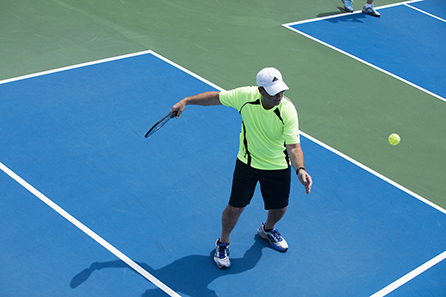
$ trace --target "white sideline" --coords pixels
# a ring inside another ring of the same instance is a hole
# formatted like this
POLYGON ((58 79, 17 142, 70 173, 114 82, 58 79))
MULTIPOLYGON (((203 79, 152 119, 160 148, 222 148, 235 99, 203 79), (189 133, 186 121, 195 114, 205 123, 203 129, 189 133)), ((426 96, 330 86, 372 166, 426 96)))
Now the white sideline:
POLYGON ((47 205, 79 229, 124 262, 160 289, 172 297, 180 297, 180 295, 175 292, 153 276, 132 260, 94 232, 67 212, 52 201, 3 164, 0 161, 0 169, 47 205))

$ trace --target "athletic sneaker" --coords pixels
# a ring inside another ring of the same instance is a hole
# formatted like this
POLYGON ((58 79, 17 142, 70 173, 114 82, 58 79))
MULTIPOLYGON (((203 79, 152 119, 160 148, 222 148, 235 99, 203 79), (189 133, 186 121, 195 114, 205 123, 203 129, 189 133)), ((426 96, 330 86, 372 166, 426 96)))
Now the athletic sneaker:
POLYGON ((363 13, 371 15, 376 17, 380 17, 380 13, 375 10, 372 4, 372 6, 367 6, 365 5, 362 9, 362 11, 363 13))
POLYGON ((340 0, 342 1, 344 5, 344 9, 348 12, 352 12, 354 11, 352 6, 352 2, 354 1, 351 0, 340 0))
POLYGON ((232 265, 231 264, 229 257, 229 250, 228 248, 229 244, 223 243, 219 243, 218 239, 215 244, 214 262, 215 262, 218 268, 223 269, 228 268, 232 265))
POLYGON ((286 241, 281 235, 277 229, 274 229, 268 232, 264 230, 264 223, 262 223, 262 224, 257 231, 257 234, 262 238, 269 241, 272 247, 277 250, 283 252, 287 251, 288 247, 288 245, 286 241))

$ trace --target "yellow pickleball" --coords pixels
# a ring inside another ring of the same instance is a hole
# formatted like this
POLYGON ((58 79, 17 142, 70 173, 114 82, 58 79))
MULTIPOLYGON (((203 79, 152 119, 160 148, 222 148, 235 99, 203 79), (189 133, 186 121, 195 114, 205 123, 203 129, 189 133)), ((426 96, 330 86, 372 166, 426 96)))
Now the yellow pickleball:
POLYGON ((400 136, 398 134, 394 133, 392 134, 388 137, 388 139, 389 143, 394 146, 399 144, 401 140, 400 136))

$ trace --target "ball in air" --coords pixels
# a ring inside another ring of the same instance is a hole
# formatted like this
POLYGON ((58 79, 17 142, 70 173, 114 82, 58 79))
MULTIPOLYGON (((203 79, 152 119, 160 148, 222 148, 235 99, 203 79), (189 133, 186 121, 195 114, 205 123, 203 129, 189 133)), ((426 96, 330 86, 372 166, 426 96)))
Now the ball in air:
POLYGON ((394 133, 392 134, 388 137, 388 139, 389 143, 394 146, 399 144, 401 140, 400 136, 398 134, 394 133))

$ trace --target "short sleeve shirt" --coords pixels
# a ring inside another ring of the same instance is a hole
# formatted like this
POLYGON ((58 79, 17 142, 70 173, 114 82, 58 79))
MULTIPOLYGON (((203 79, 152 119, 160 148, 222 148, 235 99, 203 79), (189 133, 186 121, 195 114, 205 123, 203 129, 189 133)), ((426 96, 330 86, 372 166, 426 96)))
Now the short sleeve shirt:
POLYGON ((271 170, 287 169, 290 165, 285 145, 300 143, 299 129, 297 112, 293 104, 288 98, 284 97, 279 105, 267 110, 263 106, 261 102, 261 95, 257 87, 242 87, 235 89, 221 92, 219 96, 220 101, 223 105, 232 107, 238 110, 241 115, 243 121, 240 136, 240 143, 238 155, 238 159, 256 169, 271 170))

